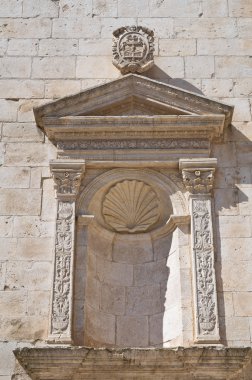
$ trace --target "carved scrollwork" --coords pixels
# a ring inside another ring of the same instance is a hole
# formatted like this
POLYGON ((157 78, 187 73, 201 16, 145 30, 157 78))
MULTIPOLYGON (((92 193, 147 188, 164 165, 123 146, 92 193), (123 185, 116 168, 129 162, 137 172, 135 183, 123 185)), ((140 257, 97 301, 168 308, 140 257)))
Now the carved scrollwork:
POLYGON ((58 209, 56 227, 55 263, 54 284, 53 292, 52 315, 52 334, 60 334, 65 332, 69 327, 69 322, 70 318, 69 314, 70 304, 70 291, 71 261, 73 246, 73 229, 74 217, 73 204, 66 202, 58 202, 58 209))
POLYGON ((195 261, 196 276, 197 302, 198 326, 198 332, 200 336, 211 335, 216 335, 217 308, 216 301, 216 289, 214 271, 214 259, 211 218, 211 205, 209 199, 192 199, 193 245, 195 261))
POLYGON ((156 192, 148 185, 142 181, 132 180, 125 180, 125 181, 118 183, 109 190, 105 197, 103 204, 103 215, 107 224, 115 230, 119 232, 125 232, 130 233, 143 232, 147 230, 156 223, 159 217, 159 203, 156 192))
POLYGON ((183 181, 186 188, 189 192, 194 193, 208 193, 212 190, 213 186, 214 178, 214 169, 207 170, 205 169, 199 169, 195 170, 191 169, 183 169, 182 172, 183 181))
POLYGON ((118 29, 113 32, 113 44, 112 48, 113 56, 113 64, 124 74, 131 72, 133 73, 137 72, 140 73, 145 71, 149 69, 154 63, 153 59, 154 47, 154 33, 149 29, 145 27, 139 26, 126 26, 118 29))

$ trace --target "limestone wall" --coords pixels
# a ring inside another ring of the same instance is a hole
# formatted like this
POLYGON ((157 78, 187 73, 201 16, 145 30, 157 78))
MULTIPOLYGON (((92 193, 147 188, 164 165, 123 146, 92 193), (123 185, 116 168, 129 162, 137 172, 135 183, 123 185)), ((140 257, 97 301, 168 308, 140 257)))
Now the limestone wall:
POLYGON ((14 358, 11 352, 15 347, 38 343, 46 339, 48 330, 48 321, 53 264, 54 229, 56 206, 48 162, 57 155, 55 148, 35 125, 32 108, 54 99, 65 96, 119 77, 120 73, 111 63, 111 43, 112 31, 118 27, 138 23, 155 31, 155 67, 145 75, 193 91, 201 91, 204 95, 235 106, 233 124, 225 137, 225 144, 215 145, 211 155, 219 160, 214 194, 215 200, 216 271, 219 305, 220 331, 223 343, 232 346, 251 346, 252 332, 252 200, 251 170, 252 158, 251 100, 252 86, 252 2, 248 0, 119 0, 0 0, 0 164, 0 342, 0 380, 25 379, 25 375, 18 375, 19 369, 15 370, 16 376, 10 377, 14 372, 14 358))

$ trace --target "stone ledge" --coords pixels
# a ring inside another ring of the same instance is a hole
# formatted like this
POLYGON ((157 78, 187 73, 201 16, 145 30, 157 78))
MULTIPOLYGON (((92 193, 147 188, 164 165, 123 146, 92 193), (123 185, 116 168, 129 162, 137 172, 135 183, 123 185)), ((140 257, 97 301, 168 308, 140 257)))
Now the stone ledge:
POLYGON ((14 352, 17 359, 25 369, 32 379, 41 380, 50 380, 119 379, 150 379, 161 380, 165 379, 174 380, 196 380, 209 380, 213 379, 224 380, 232 379, 239 380, 251 380, 251 377, 245 377, 246 367, 251 363, 252 353, 252 347, 233 348, 213 347, 198 347, 184 348, 180 347, 172 349, 142 349, 134 348, 116 349, 77 347, 50 346, 50 347, 16 349, 14 352))

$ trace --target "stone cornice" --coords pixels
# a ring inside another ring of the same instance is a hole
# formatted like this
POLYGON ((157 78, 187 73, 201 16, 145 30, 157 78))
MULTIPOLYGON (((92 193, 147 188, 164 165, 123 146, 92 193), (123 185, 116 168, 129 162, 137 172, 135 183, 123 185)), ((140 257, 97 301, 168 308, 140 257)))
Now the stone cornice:
POLYGON ((46 380, 53 379, 57 380, 98 379, 102 379, 107 380, 121 377, 123 372, 123 378, 143 378, 147 380, 153 379, 160 380, 166 378, 170 380, 182 379, 193 380, 206 378, 219 380, 234 379, 244 379, 243 375, 252 356, 252 351, 250 347, 244 348, 200 347, 165 349, 96 349, 84 347, 66 347, 54 346, 56 347, 32 348, 28 348, 16 349, 14 352, 17 359, 26 369, 31 378, 35 380, 46 380))

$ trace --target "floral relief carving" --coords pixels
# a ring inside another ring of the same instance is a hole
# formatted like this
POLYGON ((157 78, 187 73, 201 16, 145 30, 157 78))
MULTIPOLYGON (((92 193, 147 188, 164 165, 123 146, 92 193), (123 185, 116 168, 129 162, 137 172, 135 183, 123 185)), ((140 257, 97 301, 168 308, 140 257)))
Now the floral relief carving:
POLYGON ((203 169, 194 170, 192 169, 183 169, 182 172, 183 181, 186 188, 189 192, 194 193, 208 193, 212 190, 213 186, 214 178, 214 169, 209 170, 203 169))
POLYGON ((156 223, 159 217, 159 201, 155 192, 151 187, 142 181, 132 180, 127 180, 118 183, 109 190, 105 197, 103 204, 103 215, 107 224, 115 230, 119 232, 125 232, 129 233, 144 232, 156 223))
POLYGON ((139 73, 143 72, 149 69, 154 63, 153 59, 154 47, 154 33, 149 29, 145 27, 139 26, 126 26, 118 29, 113 32, 113 44, 112 48, 113 58, 113 64, 124 74, 131 72, 132 73, 138 72, 139 73))
POLYGON ((72 172, 66 171, 62 171, 64 172, 56 172, 54 175, 55 187, 57 191, 58 194, 77 194, 80 186, 81 180, 81 173, 72 172))
POLYGON ((196 277, 197 301, 198 325, 199 335, 207 335, 216 334, 215 330, 217 318, 216 289, 214 271, 214 259, 212 235, 211 214, 211 204, 209 199, 192 199, 193 243, 193 247, 195 255, 196 277))
POLYGON ((71 265, 73 245, 73 225, 74 219, 73 204, 66 202, 58 202, 58 211, 56 225, 55 265, 54 282, 53 294, 52 313, 52 334, 59 334, 64 332, 69 328, 69 324, 70 316, 69 318, 70 300, 70 287, 71 265))

